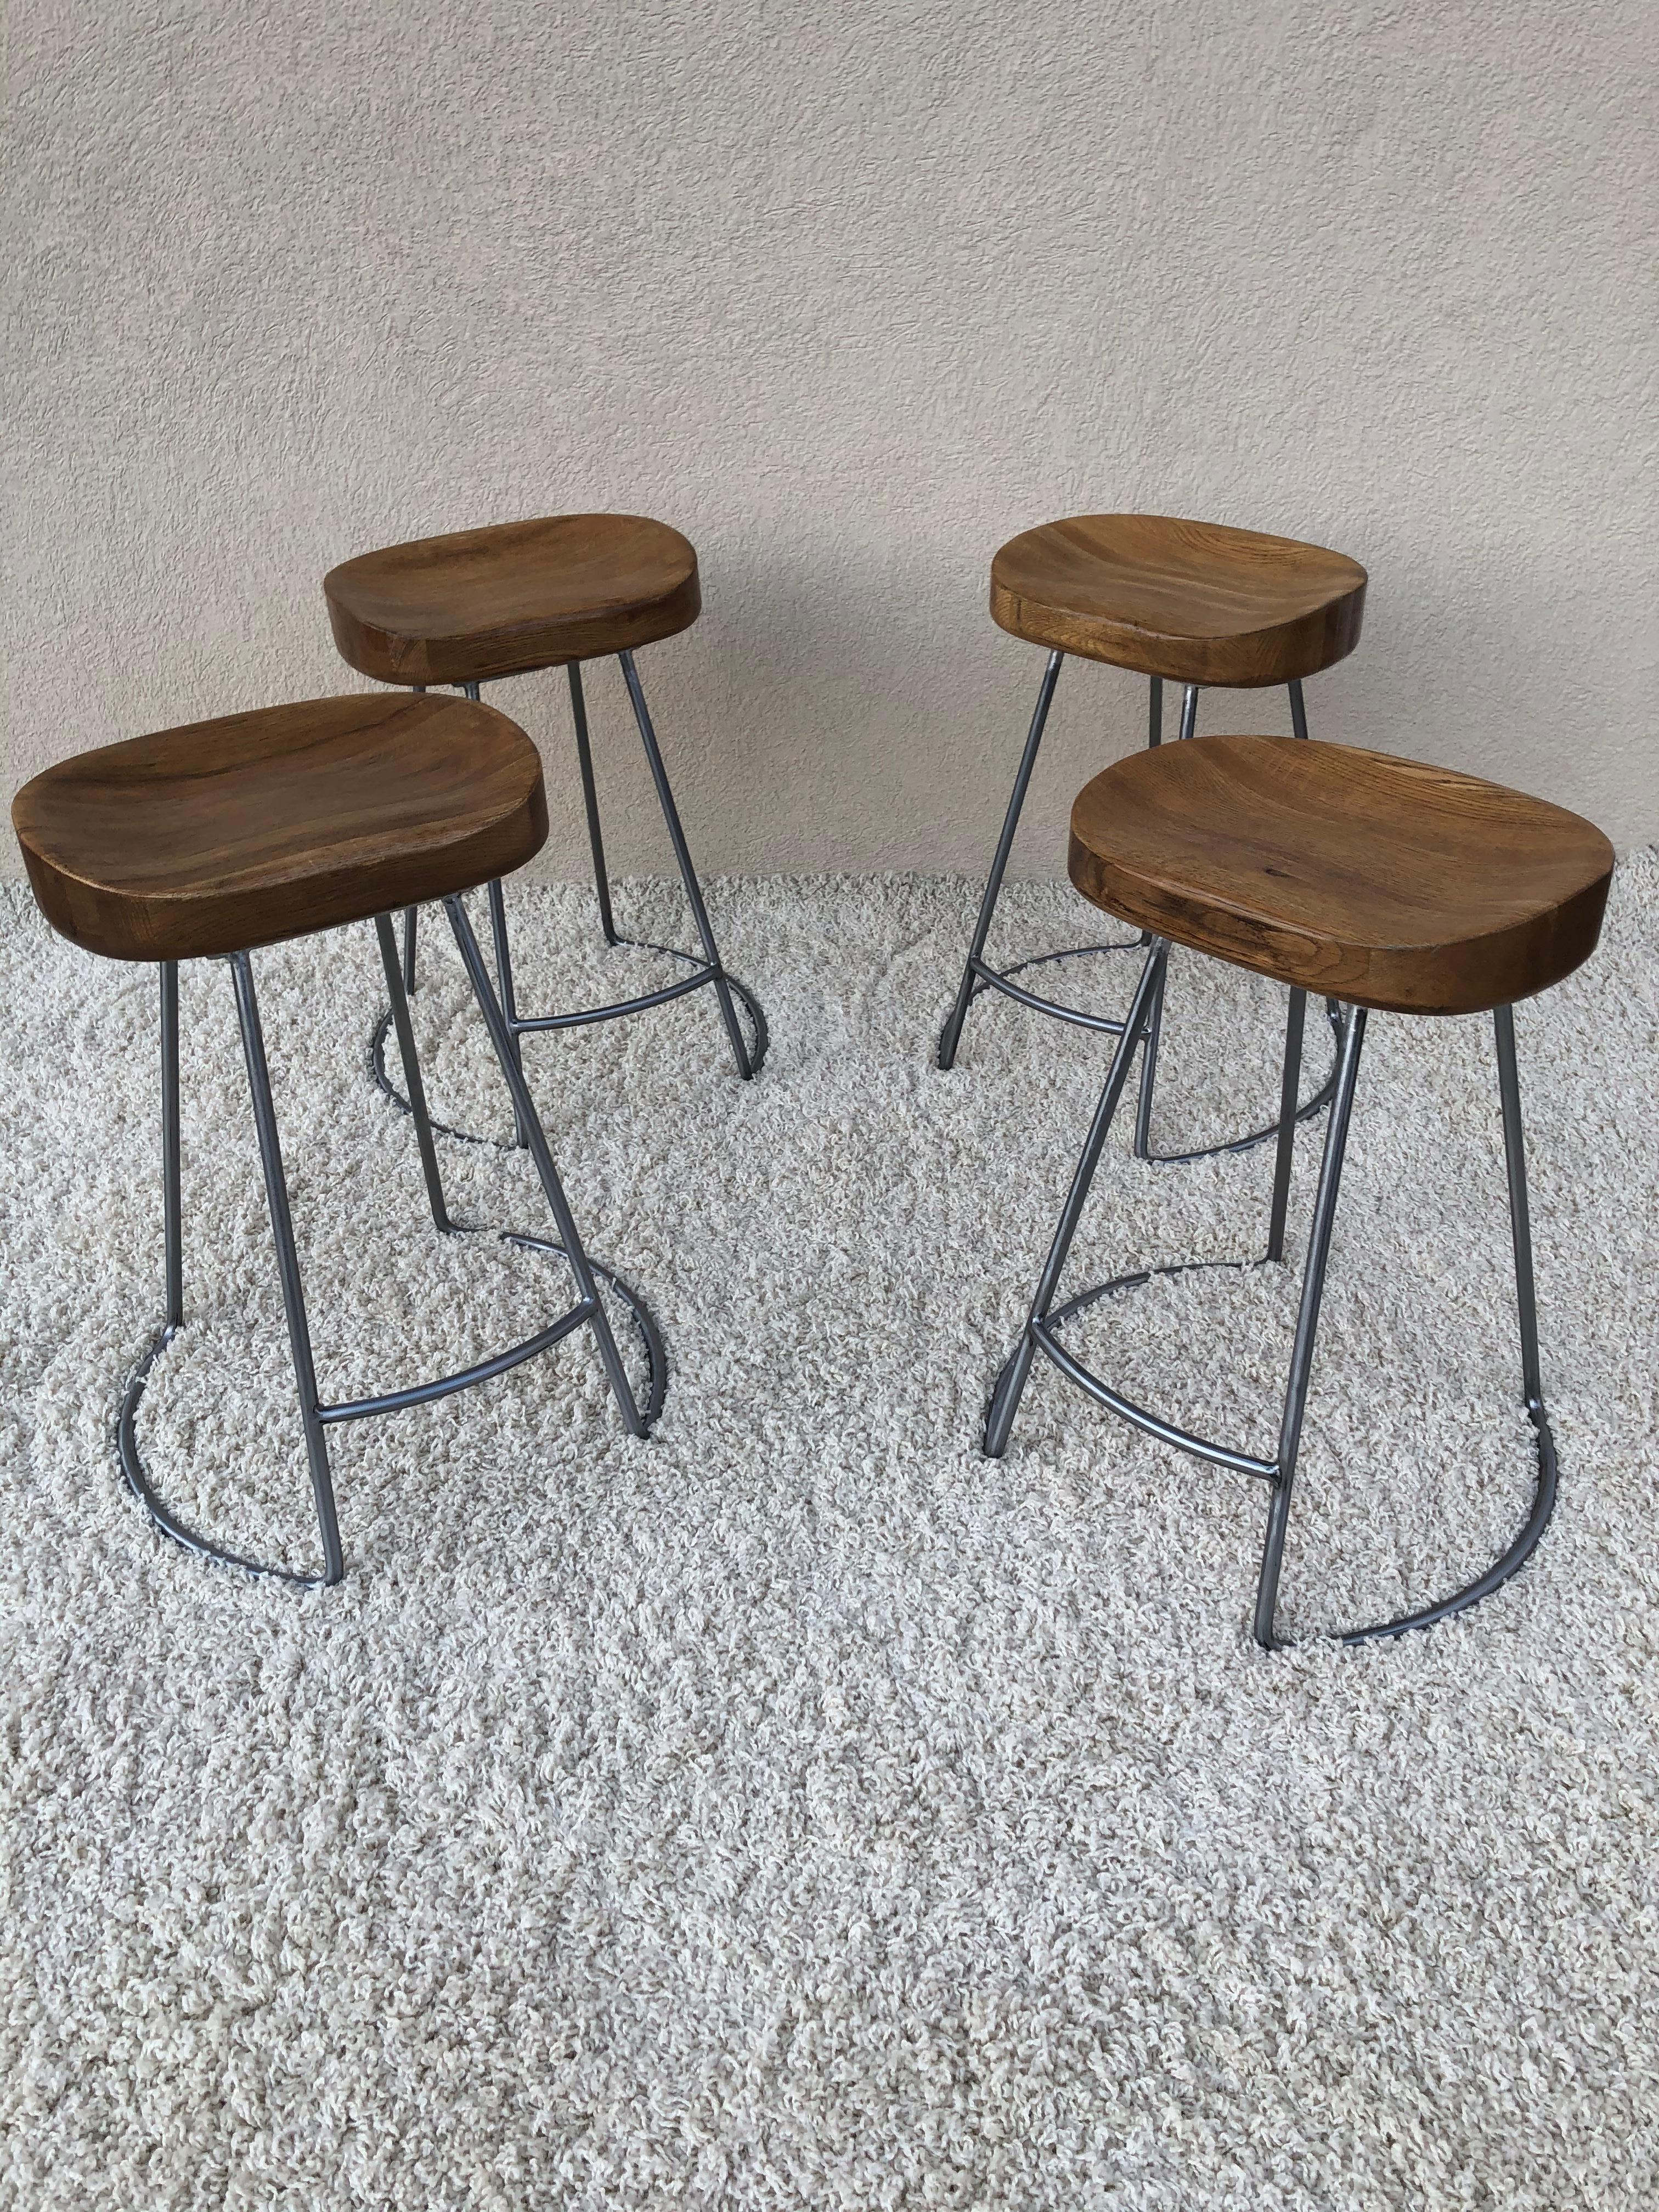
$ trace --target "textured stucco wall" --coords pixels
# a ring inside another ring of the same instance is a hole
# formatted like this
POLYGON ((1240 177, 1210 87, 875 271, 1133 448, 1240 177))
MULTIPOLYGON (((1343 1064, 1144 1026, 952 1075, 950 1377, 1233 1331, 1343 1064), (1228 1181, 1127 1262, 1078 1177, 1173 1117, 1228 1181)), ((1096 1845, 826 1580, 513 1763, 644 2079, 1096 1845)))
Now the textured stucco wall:
MULTIPOLYGON (((1646 2, 1102 0, 779 0, 538 5, 529 0, 14 0, 9 14, 7 708, 10 782, 80 746, 263 701, 356 686, 332 654, 317 580, 338 557, 402 537, 561 508, 623 507, 672 520, 702 551, 706 617, 642 663, 701 860, 719 871, 983 867, 1042 658, 992 628, 983 608, 988 556, 1016 528, 1082 508, 1146 507, 1304 535, 1352 551, 1373 573, 1367 632, 1356 658, 1310 689, 1316 731, 1465 764, 1585 810, 1626 846, 1659 833, 1659 732, 1653 684, 1652 409, 1642 383, 1656 299, 1640 231, 1654 184, 1645 99, 1656 36, 1646 2)), ((1139 682, 1080 664, 1064 684, 1018 865, 1057 873, 1071 793, 1143 727, 1139 682)), ((667 864, 615 669, 595 677, 596 728, 619 869, 667 864)), ((583 855, 561 678, 542 675, 495 695, 544 740, 555 777, 551 872, 579 873, 583 855)), ((1282 694, 1213 698, 1200 726, 1283 726, 1282 694)))

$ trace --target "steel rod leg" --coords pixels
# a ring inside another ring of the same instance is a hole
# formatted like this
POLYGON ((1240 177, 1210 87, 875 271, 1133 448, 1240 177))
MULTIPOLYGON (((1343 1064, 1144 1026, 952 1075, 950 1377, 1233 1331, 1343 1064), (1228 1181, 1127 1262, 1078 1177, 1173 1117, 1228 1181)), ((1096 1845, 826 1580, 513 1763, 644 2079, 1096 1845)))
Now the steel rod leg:
POLYGON ((245 951, 231 957, 242 1041, 280 1274, 324 1561, 323 1583, 332 1586, 343 1578, 343 1568, 325 1435, 319 1409, 319 1397, 285 1178, 250 960, 245 951))
POLYGON ((1290 994, 1281 1088, 1281 1095, 1267 1259, 1274 1262, 1283 1261, 1289 1194, 1297 1114, 1307 998, 1306 990, 1293 988, 1290 994))
MULTIPOLYGON (((403 970, 405 991, 412 995, 416 987, 416 957, 417 933, 418 908, 410 905, 404 910, 404 935, 403 970)), ((422 685, 410 687, 416 696, 422 694, 426 687, 422 685)))
POLYGON ((455 1224, 447 1213, 425 1094, 409 1012, 404 980, 399 972, 395 937, 390 915, 381 915, 374 920, 388 989, 390 1006, 405 1078, 406 1094, 414 1122, 423 1174, 434 1224, 441 1233, 455 1233, 455 1224))
POLYGON ((1348 1015, 1316 1194, 1277 1455, 1276 1468, 1255 1611, 1254 1634, 1263 1649, 1276 1648, 1275 1615, 1285 1540, 1339 1191, 1366 1021, 1365 1008, 1355 1006, 1348 1015))
POLYGON ((1294 736, 1300 740, 1307 740, 1309 733, 1302 682, 1297 678, 1289 683, 1288 689, 1294 736))
POLYGON ((574 660, 567 665, 581 783, 602 929, 606 943, 613 946, 619 942, 614 921, 604 847, 580 663, 574 660))
MULTIPOLYGON (((1161 744, 1163 734, 1163 678, 1153 675, 1149 680, 1149 699, 1147 749, 1154 748, 1161 744)), ((1153 939, 1151 931, 1141 931, 1138 942, 1142 948, 1149 948, 1153 939)))
MULTIPOLYGON (((1146 1161, 1151 1156, 1151 1130, 1164 1008, 1164 977, 1161 975, 1149 1021, 1146 1049, 1141 1062, 1133 1149, 1135 1158, 1146 1161)), ((1200 686, 1187 684, 1183 688, 1179 736, 1184 742, 1194 734, 1200 686)), ((1155 679, 1159 690, 1158 722, 1161 737, 1161 683, 1155 679)), ((1149 743, 1158 741, 1149 737, 1149 743)))
POLYGON ((1051 1247, 1036 1288, 1024 1334, 1000 1381, 988 1413, 983 1449, 987 1456, 1000 1457, 1005 1449, 1029 1374, 1036 1347, 1032 1326, 1045 1319, 1052 1304, 1109 1129, 1125 1086, 1134 1051, 1148 1021, 1168 955, 1167 943, 1155 939, 1138 983, 1051 1247))
POLYGON ((714 983, 738 1073, 744 1080, 750 1079, 753 1070, 729 985, 712 932, 700 887, 631 652, 624 652, 618 656, 665 819, 706 962, 714 972, 714 983))
POLYGON ((1054 650, 1046 664, 1031 723, 982 897, 957 997, 939 1038, 936 1062, 942 1071, 953 1066, 965 1018, 975 987, 975 962, 982 958, 1064 656, 1054 650))
MULTIPOLYGON (((517 1026, 518 1018, 502 884, 498 878, 489 882, 487 894, 497 986, 514 1059, 521 1073, 523 1066, 522 1040, 517 1026)), ((525 1121, 514 1104, 514 1140, 519 1148, 526 1147, 528 1140, 525 1121)))
POLYGON ((451 895, 444 902, 459 951, 513 1101, 555 1222, 559 1241, 572 1268, 580 1300, 589 1308, 588 1316, 611 1389, 626 1427, 636 1437, 647 1433, 599 1296, 591 1268, 567 1201, 537 1109, 513 1051, 513 1038, 490 983, 478 945, 459 895, 451 895))
POLYGON ((166 1328, 170 1333, 178 1329, 183 1322, 181 1158, 178 969, 176 962, 165 962, 160 965, 162 1131, 162 1171, 164 1216, 166 1328))
POLYGON ((1495 1010, 1494 1019, 1516 1285, 1525 1401, 1534 1423, 1545 1419, 1524 1147, 1512 1006, 1504 1006, 1495 1010))
POLYGON ((1144 1161, 1151 1156, 1151 1121, 1165 994, 1166 969, 1160 976, 1148 1017, 1145 1049, 1142 1057, 1133 1145, 1133 1156, 1144 1161))
MULTIPOLYGON (((1289 684, 1288 690, 1294 738, 1305 742, 1310 735, 1302 680, 1295 679, 1289 684)), ((1339 1001, 1328 998, 1326 1003, 1328 1014, 1334 1021, 1340 1020, 1339 1001)))

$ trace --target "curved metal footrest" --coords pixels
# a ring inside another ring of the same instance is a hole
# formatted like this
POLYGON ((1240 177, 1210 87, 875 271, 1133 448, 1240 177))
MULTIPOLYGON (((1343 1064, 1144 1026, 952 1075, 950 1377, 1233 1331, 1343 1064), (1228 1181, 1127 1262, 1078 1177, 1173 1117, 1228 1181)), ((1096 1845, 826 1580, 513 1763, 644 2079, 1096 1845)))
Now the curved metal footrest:
MULTIPOLYGON (((708 963, 702 956, 666 945, 617 936, 615 945, 659 954, 689 966, 695 972, 660 989, 610 1004, 557 1015, 535 1017, 514 1016, 507 1024, 514 1037, 586 1026, 653 1009, 711 985, 721 975, 748 1017, 754 1040, 750 1048, 750 1073, 759 1073, 769 1047, 769 1033, 764 1012, 754 994, 738 978, 708 963)), ((368 1056, 369 1073, 377 1088, 402 1114, 412 1111, 408 1099, 392 1078, 386 1065, 386 1051, 392 1028, 392 1011, 384 1009, 371 1037, 368 1056)), ((432 1130, 462 1142, 513 1151, 518 1148, 516 1139, 483 1136, 432 1118, 432 1130)))
MULTIPOLYGON (((1054 1308, 1043 1320, 1027 1324, 1030 1340, 1066 1379, 1101 1405, 1162 1443, 1224 1469, 1262 1480, 1276 1490, 1281 1479, 1278 1463, 1197 1436, 1118 1394, 1059 1342, 1057 1332, 1080 1312, 1120 1292, 1136 1290, 1158 1279, 1211 1270, 1240 1273, 1278 1263, 1267 1260, 1180 1261, 1134 1271, 1085 1289, 1054 1308)), ((1512 1543, 1485 1572, 1449 1598, 1362 1629, 1322 1632, 1322 1638, 1348 1645, 1390 1639, 1436 1626, 1489 1597, 1516 1574, 1534 1552, 1552 1517, 1557 1495, 1558 1468, 1553 1438, 1542 1401, 1534 1401, 1527 1407, 1537 1439, 1538 1477, 1528 1516, 1512 1543)), ((1019 1357, 1017 1348, 1000 1370, 988 1401, 986 1430, 1019 1357)), ((1278 1648, 1291 1648, 1294 1639, 1280 1639, 1278 1648)))
MULTIPOLYGON (((239 1570, 256 1577, 280 1580, 301 1588, 324 1588, 327 1576, 257 1560, 214 1543, 174 1516, 151 1480, 137 1440, 137 1412, 152 1370, 160 1356, 181 1332, 181 1325, 160 1329, 127 1380, 118 1407, 115 1426, 116 1454, 124 1480, 158 1531, 192 1554, 239 1570)), ((585 1300, 565 1312, 548 1328, 492 1357, 429 1382, 355 1401, 319 1404, 316 1416, 325 1426, 390 1413, 431 1402, 495 1377, 551 1348, 591 1318, 592 1307, 585 1300)), ((624 1306, 643 1352, 647 1376, 640 1416, 647 1432, 662 1411, 667 1381, 666 1352, 654 1318, 641 1296, 611 1269, 588 1257, 591 1273, 610 1285, 624 1306)), ((555 1240, 511 1231, 497 1231, 501 1243, 565 1260, 564 1248, 555 1240)), ((456 1225, 452 1233, 488 1233, 456 1225)))
MULTIPOLYGON (((1083 945, 1029 957, 999 971, 971 955, 968 963, 975 978, 969 1005, 986 990, 995 989, 1025 1008, 1097 1032, 1121 1036, 1123 1019, 1091 1014, 1026 988, 1012 980, 1033 968, 1105 953, 1146 952, 1141 938, 1127 940, 1083 945)), ((1186 1165, 1212 1158, 1241 1154, 1278 1138, 1278 1120, 1238 1137, 1178 1152, 1148 1152, 1146 1156, 1153 1165, 1186 1165)), ((1315 1093, 1297 1108, 1297 1123, 1314 1118, 1329 1104, 1335 1092, 1342 1023, 1336 1001, 1326 1001, 1327 1015, 1336 1045, 1328 1078, 1315 1093)))

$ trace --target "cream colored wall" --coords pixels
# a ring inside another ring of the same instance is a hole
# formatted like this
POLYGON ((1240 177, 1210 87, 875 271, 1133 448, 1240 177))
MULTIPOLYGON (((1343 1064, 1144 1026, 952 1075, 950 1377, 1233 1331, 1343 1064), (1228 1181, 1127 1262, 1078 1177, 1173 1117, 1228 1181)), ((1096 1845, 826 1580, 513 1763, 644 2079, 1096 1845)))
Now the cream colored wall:
MULTIPOLYGON (((1465 765, 1583 809, 1626 846, 1659 834, 1651 501, 1651 140, 1644 124, 1656 21, 1645 3, 1008 0, 707 0, 542 7, 528 0, 12 2, 10 35, 11 583, 4 597, 11 782, 75 748, 262 702, 356 686, 333 655, 317 582, 337 558, 399 538, 558 509, 623 507, 670 519, 701 549, 706 617, 641 661, 699 856, 711 871, 983 870, 1042 661, 993 628, 983 608, 988 556, 1017 528, 1080 509, 1155 508, 1306 536, 1358 556, 1374 580, 1359 653, 1309 690, 1316 732, 1465 765)), ((1143 730, 1138 680, 1078 663, 1063 683, 1018 865, 1059 873, 1070 794, 1143 730)), ((615 669, 595 673, 596 734, 619 870, 667 865, 615 669)), ((580 873, 584 852, 560 678, 538 676, 494 695, 544 741, 554 781, 551 872, 580 873)), ((1284 726, 1282 694, 1210 700, 1200 726, 1284 726)))

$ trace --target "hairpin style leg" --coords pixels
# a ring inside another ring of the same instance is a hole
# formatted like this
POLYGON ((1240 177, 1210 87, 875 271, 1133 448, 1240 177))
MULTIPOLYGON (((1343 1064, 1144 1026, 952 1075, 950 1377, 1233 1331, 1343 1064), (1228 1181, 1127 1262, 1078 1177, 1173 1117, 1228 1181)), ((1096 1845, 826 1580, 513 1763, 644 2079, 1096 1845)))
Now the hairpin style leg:
POLYGON ((704 957, 714 985, 738 1073, 746 1081, 755 1072, 736 1012, 730 982, 723 968, 631 651, 623 651, 618 658, 646 752, 655 788, 704 957))
POLYGON ((988 1413, 983 1447, 986 1456, 1000 1457, 1005 1450, 1039 1340, 1039 1333, 1048 1319, 1109 1129, 1125 1086, 1134 1053, 1148 1024, 1167 959, 1168 943, 1154 939, 1120 1036, 1093 1121, 1036 1289, 1021 1341, 1001 1374, 988 1413))
POLYGON ((981 981, 984 951, 1065 655, 1057 650, 1050 653, 1044 670, 1030 729, 985 889, 957 996, 938 1042, 937 1064, 942 1071, 952 1068, 967 1012, 981 981))
POLYGON ((514 1039, 491 987, 477 944, 459 895, 445 900, 456 941, 549 1204, 562 1249, 574 1276, 584 1316, 592 1328, 610 1385, 626 1427, 636 1437, 647 1434, 595 1285, 593 1275, 557 1174, 543 1127, 513 1049, 514 1039))

